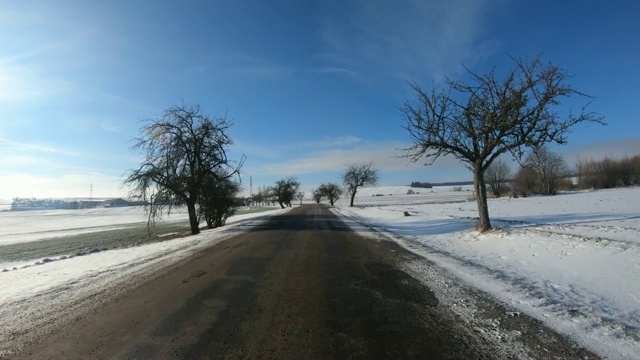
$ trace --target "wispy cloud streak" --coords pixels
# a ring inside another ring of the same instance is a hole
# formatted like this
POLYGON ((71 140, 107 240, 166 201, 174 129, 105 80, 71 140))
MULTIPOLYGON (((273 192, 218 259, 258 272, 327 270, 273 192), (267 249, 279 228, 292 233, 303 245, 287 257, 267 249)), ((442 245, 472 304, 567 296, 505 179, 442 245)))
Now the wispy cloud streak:
POLYGON ((458 68, 461 62, 470 64, 494 51, 498 43, 490 39, 482 39, 485 14, 492 6, 491 2, 480 2, 471 0, 443 1, 400 1, 389 7, 389 2, 381 0, 356 1, 348 16, 335 16, 337 9, 328 7, 327 15, 321 19, 321 38, 326 46, 322 55, 329 61, 336 64, 336 68, 358 68, 374 74, 384 68, 387 76, 398 76, 410 79, 425 75, 438 79, 458 68))
POLYGON ((57 154, 61 155, 74 156, 81 156, 81 154, 77 152, 55 147, 33 143, 29 143, 16 141, 0 137, 0 146, 9 148, 20 151, 33 151, 43 153, 57 154))

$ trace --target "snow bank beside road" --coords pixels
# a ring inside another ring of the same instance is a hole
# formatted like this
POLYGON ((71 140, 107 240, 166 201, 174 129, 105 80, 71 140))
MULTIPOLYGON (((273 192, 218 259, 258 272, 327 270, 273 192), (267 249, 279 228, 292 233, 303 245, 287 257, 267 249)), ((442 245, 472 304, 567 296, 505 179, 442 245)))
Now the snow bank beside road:
POLYGON ((489 205, 493 223, 499 230, 483 234, 472 231, 477 213, 476 202, 418 205, 399 205, 358 208, 341 208, 337 211, 362 223, 370 225, 413 251, 422 255, 470 284, 490 293, 504 302, 543 321, 550 326, 571 336, 580 343, 603 355, 615 358, 640 356, 640 265, 640 187, 590 192, 565 193, 557 196, 491 200, 489 205), (408 211, 412 216, 404 216, 403 211, 408 211))
POLYGON ((43 327, 55 326, 57 320, 79 316, 90 307, 92 303, 106 301, 110 295, 125 288, 128 284, 154 275, 163 269, 191 256, 204 248, 212 246, 233 236, 250 230, 272 216, 283 213, 289 209, 234 216, 228 220, 228 225, 219 229, 206 230, 197 235, 123 249, 105 251, 6 272, 0 272, 0 283, 2 287, 0 294, 0 355, 5 351, 10 351, 17 341, 26 341, 43 327))

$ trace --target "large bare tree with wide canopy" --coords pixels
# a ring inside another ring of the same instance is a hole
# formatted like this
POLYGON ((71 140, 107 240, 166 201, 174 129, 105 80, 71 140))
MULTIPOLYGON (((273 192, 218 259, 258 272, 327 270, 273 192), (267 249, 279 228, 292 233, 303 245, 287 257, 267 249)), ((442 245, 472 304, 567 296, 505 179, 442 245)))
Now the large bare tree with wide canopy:
POLYGON ((574 125, 584 122, 603 123, 603 118, 586 110, 587 104, 582 107, 578 113, 567 112, 561 115, 561 100, 573 96, 588 97, 568 84, 570 76, 559 66, 544 62, 538 57, 531 61, 513 58, 514 66, 501 80, 496 74, 495 68, 483 76, 465 68, 470 78, 468 82, 448 79, 443 87, 434 86, 426 92, 415 82, 410 84, 419 98, 415 104, 407 100, 402 108, 406 118, 406 127, 414 145, 406 149, 406 156, 416 161, 426 157, 428 166, 442 156, 451 155, 464 163, 473 173, 475 191, 479 213, 478 230, 485 231, 491 228, 488 210, 484 172, 501 154, 510 153, 520 162, 527 148, 536 148, 543 144, 553 142, 564 145, 567 141, 567 134, 574 125))
POLYGON ((150 223, 177 206, 186 206, 189 217, 191 233, 198 234, 200 218, 198 208, 206 187, 213 182, 222 182, 239 173, 244 161, 244 155, 238 163, 227 158, 228 147, 233 143, 227 132, 231 124, 225 117, 213 119, 202 113, 199 105, 189 105, 183 104, 169 107, 159 117, 144 121, 140 131, 140 136, 134 139, 133 150, 144 154, 144 159, 138 168, 130 170, 124 183, 133 187, 135 193, 140 194, 148 203, 150 223))

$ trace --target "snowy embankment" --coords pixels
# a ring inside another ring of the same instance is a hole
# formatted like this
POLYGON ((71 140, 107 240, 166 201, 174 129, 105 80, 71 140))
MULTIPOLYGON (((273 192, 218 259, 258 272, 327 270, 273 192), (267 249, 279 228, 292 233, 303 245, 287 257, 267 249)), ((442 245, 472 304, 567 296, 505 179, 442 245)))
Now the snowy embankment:
MULTIPOLYGON (((2 321, 0 331, 0 354, 11 350, 12 344, 46 326, 56 326, 56 320, 77 317, 89 309, 89 305, 105 301, 116 292, 124 290, 136 282, 155 275, 161 270, 189 257, 201 250, 250 229, 276 214, 281 213, 287 209, 233 216, 229 219, 226 227, 203 231, 198 235, 127 248, 90 253, 82 256, 64 257, 37 265, 20 267, 10 271, 0 272, 0 317, 2 321)), ((139 207, 90 211, 40 212, 3 213, 0 222, 3 226, 0 238, 0 245, 47 239, 53 235, 85 233, 96 228, 105 229, 144 223, 144 214, 139 207), (43 220, 38 224, 29 225, 29 220, 41 219, 50 215, 50 221, 43 220)), ((184 219, 183 215, 177 214, 171 219, 175 220, 184 219)), ((10 267, 0 261, 0 269, 10 267)), ((53 238, 47 241, 57 241, 53 238)))
MULTIPOLYGON (((355 229, 369 236, 373 233, 391 238, 410 250, 433 262, 469 285, 480 289, 516 309, 537 318, 558 331, 568 335, 582 345, 604 356, 612 358, 640 358, 640 225, 640 187, 599 191, 563 193, 553 197, 505 198, 489 200, 489 208, 495 230, 482 234, 473 230, 477 215, 475 201, 448 203, 419 203, 416 198, 413 204, 376 206, 374 199, 366 192, 356 199, 356 208, 339 207, 335 211, 356 221, 355 229), (412 216, 403 216, 406 210, 412 216)), ((417 272, 427 264, 410 264, 417 272)), ((388 189, 373 189, 368 192, 392 192, 388 189)))

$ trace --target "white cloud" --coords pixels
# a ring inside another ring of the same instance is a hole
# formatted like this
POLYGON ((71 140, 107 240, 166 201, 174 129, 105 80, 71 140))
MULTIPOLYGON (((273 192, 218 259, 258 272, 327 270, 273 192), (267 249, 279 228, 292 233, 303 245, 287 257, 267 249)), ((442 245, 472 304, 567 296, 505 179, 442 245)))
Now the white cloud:
POLYGON ((283 146, 288 150, 289 148, 302 149, 334 148, 339 147, 352 146, 365 143, 366 141, 358 137, 352 136, 342 136, 344 137, 327 138, 322 140, 314 141, 310 141, 295 143, 289 145, 283 146))
POLYGON ((117 134, 120 133, 120 128, 111 122, 102 122, 100 125, 101 129, 108 132, 117 134))
POLYGON ((93 29, 88 31, 84 31, 59 40, 46 42, 24 50, 22 52, 9 55, 0 58, 0 62, 6 63, 19 62, 51 52, 64 48, 68 48, 73 46, 77 43, 97 32, 93 29))
POLYGON ((52 97, 61 96, 70 92, 72 88, 71 84, 63 80, 47 75, 36 69, 24 66, 8 65, 0 62, 0 102, 8 103, 24 101, 29 101, 52 97))
POLYGON ((289 68, 282 66, 248 66, 244 67, 238 67, 231 69, 231 71, 242 74, 258 76, 265 77, 278 77, 287 75, 293 71, 289 68))
POLYGON ((353 76, 353 77, 357 76, 357 73, 353 71, 346 68, 340 67, 324 67, 315 69, 318 72, 326 74, 331 74, 346 75, 353 76))
MULTIPOLYGON (((295 152, 290 151, 286 153, 286 160, 263 162, 255 165, 248 161, 244 169, 245 174, 252 174, 254 178, 273 179, 288 176, 304 177, 309 184, 314 184, 315 179, 320 182, 343 171, 346 163, 361 162, 372 162, 380 170, 385 183, 407 182, 413 180, 420 180, 436 182, 453 181, 472 181, 471 171, 461 162, 452 156, 444 156, 431 165, 425 167, 426 160, 422 159, 414 163, 409 158, 403 157, 403 150, 411 144, 394 141, 369 141, 354 137, 345 137, 315 142, 301 143, 295 152)), ((600 159, 606 156, 617 158, 640 154, 640 138, 631 138, 626 140, 597 143, 563 152, 563 148, 553 149, 563 154, 570 166, 579 158, 589 158, 600 159)), ((506 154, 505 158, 510 164, 514 172, 518 165, 506 154)))
POLYGON ((383 69, 390 69, 387 76, 399 76, 406 80, 425 75, 438 79, 454 70, 459 70, 461 61, 470 65, 497 49, 497 40, 483 39, 482 34, 486 13, 490 11, 491 3, 468 0, 446 1, 403 1, 391 3, 383 0, 356 1, 354 8, 349 9, 349 16, 336 16, 339 10, 329 5, 326 11, 327 15, 320 19, 321 28, 320 36, 326 47, 321 56, 339 68, 366 70, 369 73, 376 73, 383 69))
POLYGON ((578 159, 587 159, 600 160, 606 157, 610 157, 615 159, 619 159, 628 156, 640 155, 640 137, 636 137, 634 138, 629 138, 603 142, 598 142, 564 151, 561 147, 559 150, 570 165, 574 164, 578 159))
POLYGON ((322 149, 348 148, 358 145, 362 145, 367 142, 360 138, 352 136, 344 136, 342 137, 328 138, 321 140, 298 142, 276 145, 270 144, 267 146, 241 140, 235 141, 235 145, 233 151, 239 153, 247 155, 250 160, 255 158, 259 159, 274 160, 285 158, 289 158, 292 153, 300 153, 322 149))
POLYGON ((408 158, 402 157, 403 153, 401 149, 406 148, 410 144, 388 141, 368 142, 357 142, 352 146, 344 148, 328 148, 308 153, 302 153, 296 158, 287 161, 267 163, 256 167, 253 172, 268 175, 293 176, 326 172, 339 172, 343 170, 346 163, 373 162, 382 172, 427 172, 434 175, 439 173, 443 176, 447 176, 447 173, 465 171, 466 169, 458 160, 452 157, 443 157, 430 166, 425 168, 424 162, 411 163, 408 158))
POLYGON ((0 146, 6 147, 11 149, 19 151, 32 151, 44 153, 58 154, 62 155, 73 156, 77 157, 82 155, 80 153, 72 150, 56 147, 41 144, 21 142, 8 139, 0 137, 0 146))

